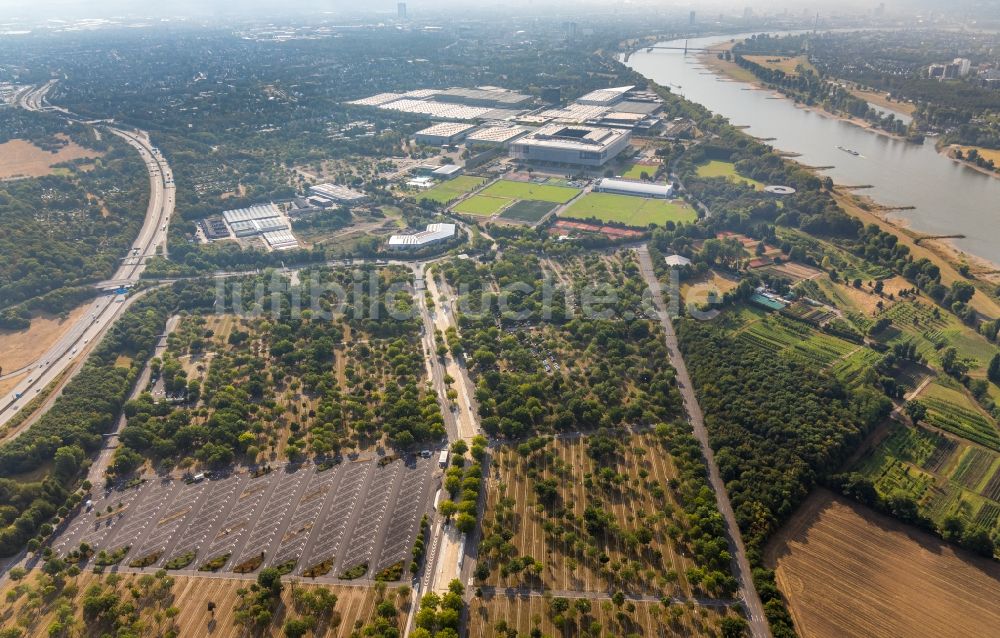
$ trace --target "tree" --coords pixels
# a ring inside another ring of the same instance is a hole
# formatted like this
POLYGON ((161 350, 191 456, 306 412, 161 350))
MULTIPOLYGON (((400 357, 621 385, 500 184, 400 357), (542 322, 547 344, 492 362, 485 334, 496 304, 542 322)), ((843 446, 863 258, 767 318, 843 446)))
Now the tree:
POLYGON ((989 380, 995 384, 1000 385, 1000 353, 996 353, 992 358, 988 367, 987 375, 989 380))
POLYGON ((721 634, 723 638, 741 638, 746 635, 746 632, 749 626, 746 620, 740 617, 732 616, 726 616, 720 623, 721 634))
POLYGON ((917 400, 911 400, 906 403, 905 408, 907 414, 913 423, 915 424, 925 419, 927 415, 927 409, 922 403, 917 400))
POLYGON ((306 634, 311 628, 313 623, 310 623, 303 619, 297 619, 299 618, 287 620, 283 628, 283 632, 286 638, 300 638, 306 634))
POLYGON ((274 597, 280 594, 283 586, 281 582, 281 574, 279 570, 273 567, 269 567, 262 570, 258 575, 257 582, 264 590, 269 592, 274 597))

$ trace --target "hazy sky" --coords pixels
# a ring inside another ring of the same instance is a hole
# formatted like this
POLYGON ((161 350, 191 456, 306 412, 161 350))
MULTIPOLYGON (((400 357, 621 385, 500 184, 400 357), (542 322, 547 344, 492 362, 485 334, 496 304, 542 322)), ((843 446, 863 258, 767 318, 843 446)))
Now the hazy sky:
MULTIPOLYGON (((345 15, 395 13, 396 0, 368 0, 360 3, 356 0, 168 0, 164 2, 151 2, 147 0, 0 0, 0 21, 30 17, 53 18, 106 17, 116 15, 150 16, 269 15, 331 11, 345 15)), ((491 9, 530 8, 535 12, 549 6, 556 12, 598 8, 620 11, 673 8, 680 10, 696 9, 707 14, 725 10, 740 14, 747 5, 761 11, 786 8, 799 11, 806 7, 826 8, 831 11, 842 11, 853 8, 863 10, 875 7, 881 0, 407 0, 410 14, 417 17, 422 10, 430 12, 450 7, 472 13, 478 8, 491 9)), ((918 10, 930 7, 945 10, 973 6, 988 12, 995 10, 1000 14, 1000 0, 884 0, 888 10, 918 10)))

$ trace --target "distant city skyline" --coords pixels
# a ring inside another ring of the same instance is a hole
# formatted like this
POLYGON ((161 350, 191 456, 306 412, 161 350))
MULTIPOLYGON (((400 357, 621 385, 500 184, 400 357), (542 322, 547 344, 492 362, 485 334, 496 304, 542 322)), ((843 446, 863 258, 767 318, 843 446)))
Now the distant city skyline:
POLYGON ((609 11, 626 13, 650 10, 675 11, 682 16, 689 16, 691 11, 699 11, 706 15, 714 15, 721 11, 742 16, 749 7, 754 13, 789 11, 797 12, 805 8, 840 12, 874 10, 884 4, 885 13, 934 10, 943 12, 974 11, 989 14, 992 10, 1000 10, 1000 0, 889 0, 883 3, 879 0, 755 0, 719 0, 712 2, 696 2, 692 0, 670 0, 666 2, 651 0, 489 0, 471 6, 459 0, 420 0, 401 3, 396 0, 375 0, 361 5, 351 0, 244 0, 237 4, 215 0, 178 0, 160 5, 133 0, 40 0, 27 4, 22 0, 0 0, 0 25, 6 20, 26 17, 65 18, 127 16, 242 16, 314 13, 342 13, 346 15, 376 15, 399 16, 399 4, 406 4, 406 17, 413 17, 422 11, 433 12, 453 8, 469 15, 511 8, 531 9, 534 14, 549 8, 555 11, 581 9, 592 12, 605 8, 609 11))

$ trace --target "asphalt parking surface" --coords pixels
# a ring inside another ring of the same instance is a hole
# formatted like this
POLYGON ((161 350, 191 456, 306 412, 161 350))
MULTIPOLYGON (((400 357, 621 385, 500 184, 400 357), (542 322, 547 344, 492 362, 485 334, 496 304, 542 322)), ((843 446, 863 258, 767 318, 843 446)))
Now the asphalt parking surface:
POLYGON ((332 560, 329 578, 361 564, 369 565, 365 579, 398 562, 409 560, 420 518, 431 509, 431 498, 442 476, 434 458, 425 459, 418 456, 379 465, 377 458, 345 461, 321 472, 313 465, 298 468, 280 467, 258 478, 245 473, 216 477, 189 484, 177 479, 149 477, 141 486, 99 493, 90 511, 81 511, 57 537, 52 548, 62 556, 86 541, 96 551, 111 552, 126 546, 131 548, 121 565, 157 554, 157 559, 148 569, 157 569, 173 558, 195 551, 196 557, 185 569, 194 570, 205 562, 229 554, 228 560, 219 571, 230 572, 243 563, 252 563, 262 555, 264 567, 294 562, 293 574, 298 574, 315 565, 332 560))

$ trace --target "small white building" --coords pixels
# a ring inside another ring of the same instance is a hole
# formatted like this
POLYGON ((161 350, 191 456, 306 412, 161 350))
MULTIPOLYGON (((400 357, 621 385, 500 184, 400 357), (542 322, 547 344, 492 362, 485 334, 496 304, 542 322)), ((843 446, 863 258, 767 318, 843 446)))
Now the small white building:
POLYGON ((432 172, 432 176, 444 180, 448 180, 460 175, 463 171, 463 167, 453 164, 447 164, 439 167, 432 172))
POLYGON ((684 256, 676 254, 665 257, 665 261, 668 266, 672 268, 679 268, 691 265, 692 261, 684 256))
POLYGON ((456 225, 449 223, 436 223, 427 225, 426 230, 407 235, 392 235, 389 239, 387 245, 390 250, 416 250, 452 239, 456 234, 456 225))
POLYGON ((672 185, 666 184, 656 184, 622 179, 602 178, 596 184, 594 190, 600 192, 649 198, 666 199, 673 197, 674 193, 672 185))

